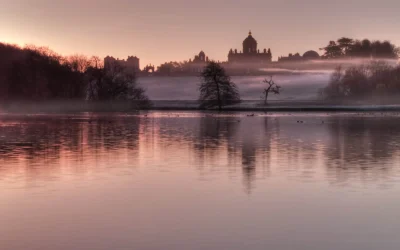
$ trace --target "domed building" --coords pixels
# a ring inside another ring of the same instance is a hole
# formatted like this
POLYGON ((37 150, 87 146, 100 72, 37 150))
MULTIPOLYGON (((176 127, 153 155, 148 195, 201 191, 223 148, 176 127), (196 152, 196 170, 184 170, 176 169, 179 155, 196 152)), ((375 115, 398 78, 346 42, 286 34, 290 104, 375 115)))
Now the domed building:
POLYGON ((272 54, 270 49, 265 49, 261 52, 257 48, 258 44, 256 40, 252 35, 252 32, 250 31, 247 38, 244 39, 243 44, 243 51, 238 52, 237 49, 233 50, 232 49, 229 51, 228 58, 228 62, 233 64, 237 63, 238 64, 242 63, 254 65, 261 65, 270 63, 272 60, 272 54))
POLYGON ((257 53, 257 42, 253 37, 251 31, 250 31, 248 36, 243 42, 243 53, 248 54, 253 53, 257 53))
POLYGON ((320 55, 315 51, 312 50, 305 52, 301 57, 299 53, 294 54, 290 54, 286 57, 280 57, 278 58, 278 62, 296 62, 310 60, 316 60, 320 58, 320 55))
POLYGON ((315 60, 320 58, 320 55, 315 51, 311 50, 306 52, 305 52, 302 57, 303 57, 304 60, 315 60))

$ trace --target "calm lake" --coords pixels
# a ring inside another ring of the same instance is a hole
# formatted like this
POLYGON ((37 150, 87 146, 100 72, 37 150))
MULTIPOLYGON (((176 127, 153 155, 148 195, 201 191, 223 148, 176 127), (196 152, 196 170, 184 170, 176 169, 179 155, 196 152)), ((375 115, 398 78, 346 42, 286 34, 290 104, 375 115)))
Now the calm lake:
POLYGON ((166 249, 189 250, 209 249, 214 250, 270 249, 299 250, 321 249, 330 250, 398 250, 400 246, 400 113, 257 113, 253 116, 243 113, 165 112, 150 112, 136 115, 116 114, 44 115, 0 115, 0 249, 9 250, 115 250, 127 249, 150 250, 166 249))

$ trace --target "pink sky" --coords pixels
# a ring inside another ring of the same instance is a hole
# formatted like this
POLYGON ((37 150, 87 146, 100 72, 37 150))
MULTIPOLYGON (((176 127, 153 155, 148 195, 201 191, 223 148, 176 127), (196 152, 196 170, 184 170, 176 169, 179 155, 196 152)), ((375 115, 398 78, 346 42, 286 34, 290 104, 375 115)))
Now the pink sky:
POLYGON ((332 1, 310 0, 249 0, 245 1, 233 0, 229 1, 211 0, 194 1, 182 0, 154 0, 150 1, 126 0, 105 1, 101 0, 1 0, 0 17, 0 41, 9 43, 45 45, 64 55, 76 53, 103 56, 110 55, 124 59, 129 55, 135 55, 141 58, 141 68, 150 63, 157 64, 172 60, 180 61, 189 59, 202 50, 211 58, 217 60, 226 60, 230 48, 241 49, 241 44, 250 29, 257 40, 260 48, 271 48, 274 61, 279 56, 297 52, 302 53, 310 49, 317 50, 329 41, 344 36, 356 38, 387 39, 400 46, 400 19, 398 13, 400 2, 396 0, 369 1, 365 0, 342 0, 332 1))

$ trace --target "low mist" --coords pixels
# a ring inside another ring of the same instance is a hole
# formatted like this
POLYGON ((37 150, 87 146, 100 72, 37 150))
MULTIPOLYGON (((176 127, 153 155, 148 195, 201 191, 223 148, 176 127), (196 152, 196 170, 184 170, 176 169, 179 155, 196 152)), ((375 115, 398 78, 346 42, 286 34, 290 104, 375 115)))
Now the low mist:
MULTIPOLYGON (((295 74, 281 74, 273 75, 273 80, 283 88, 281 95, 271 95, 271 100, 308 100, 317 98, 319 89, 327 86, 332 71, 324 70, 315 70, 311 71, 298 72, 295 74)), ((137 80, 145 90, 151 100, 198 100, 198 89, 201 79, 195 76, 188 76, 184 77, 142 77, 137 80)), ((263 89, 266 87, 262 81, 269 76, 233 76, 232 81, 237 84, 242 100, 260 100, 263 89)))

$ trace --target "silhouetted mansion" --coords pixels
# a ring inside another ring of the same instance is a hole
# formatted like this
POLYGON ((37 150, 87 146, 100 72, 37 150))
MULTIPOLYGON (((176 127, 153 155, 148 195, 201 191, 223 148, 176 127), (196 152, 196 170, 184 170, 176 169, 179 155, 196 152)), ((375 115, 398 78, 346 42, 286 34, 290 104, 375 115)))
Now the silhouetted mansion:
MULTIPOLYGON (((221 63, 226 67, 238 66, 245 65, 248 67, 266 66, 268 64, 272 62, 272 54, 270 49, 265 49, 261 52, 257 48, 258 44, 255 38, 253 38, 251 30, 248 35, 244 40, 242 44, 243 46, 243 51, 238 52, 237 50, 230 49, 228 56, 228 61, 221 63)), ((189 60, 191 72, 201 72, 206 64, 209 60, 202 50, 198 55, 196 55, 193 61, 189 60)))
POLYGON ((250 31, 247 38, 243 41, 243 51, 238 52, 237 49, 233 50, 232 49, 229 51, 228 58, 228 63, 251 64, 261 65, 270 63, 272 60, 272 54, 270 49, 264 49, 261 53, 260 50, 256 48, 258 44, 257 42, 253 37, 251 31, 250 31))
POLYGON ((135 72, 139 72, 140 70, 140 60, 138 57, 134 56, 128 56, 128 59, 126 60, 120 60, 119 58, 115 59, 116 58, 108 56, 104 58, 104 68, 107 69, 112 69, 117 66, 120 66, 130 70, 132 70, 135 72))
MULTIPOLYGON (((244 40, 242 44, 243 46, 243 50, 238 52, 238 49, 230 49, 227 62, 221 62, 226 67, 239 67, 244 64, 247 67, 262 67, 272 63, 272 54, 270 49, 263 49, 261 52, 258 48, 258 42, 252 35, 251 30, 248 35, 244 40)), ((127 60, 121 60, 108 56, 104 60, 104 67, 107 68, 111 67, 116 64, 121 65, 137 72, 141 72, 139 62, 139 58, 131 56, 129 56, 127 60)), ((204 67, 210 60, 202 50, 198 55, 188 61, 188 70, 191 72, 201 72, 204 67)), ((298 61, 319 59, 320 57, 318 53, 314 51, 308 51, 302 56, 298 54, 293 55, 291 54, 287 57, 279 57, 277 62, 294 62, 298 61)), ((154 65, 147 65, 142 72, 154 72, 154 65)))
MULTIPOLYGON (((257 48, 258 44, 250 31, 248 35, 244 40, 242 44, 243 46, 243 51, 238 52, 237 50, 230 49, 228 56, 228 61, 222 63, 225 67, 236 66, 244 65, 249 66, 264 66, 272 62, 272 54, 270 49, 265 49, 261 52, 257 48)), ((198 55, 195 56, 194 60, 189 60, 191 72, 201 72, 206 64, 209 60, 202 50, 198 55)))

